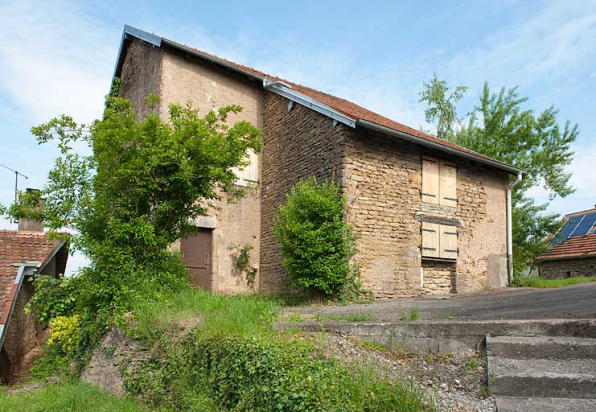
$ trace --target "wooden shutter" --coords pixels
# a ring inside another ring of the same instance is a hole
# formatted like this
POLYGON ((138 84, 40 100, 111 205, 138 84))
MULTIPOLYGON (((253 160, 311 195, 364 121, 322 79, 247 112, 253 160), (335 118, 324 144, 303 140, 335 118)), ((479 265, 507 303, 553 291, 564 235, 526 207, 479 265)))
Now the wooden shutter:
POLYGON ((422 160, 422 201, 429 203, 439 203, 439 163, 437 159, 424 156, 422 160))
POLYGON ((458 255, 458 243, 457 228, 454 226, 440 225, 440 257, 447 259, 456 259, 458 255))
POLYGON ((440 246, 439 237, 440 225, 426 222, 422 222, 422 257, 440 257, 440 246))
POLYGON ((440 170, 439 177, 440 175, 439 194, 439 202, 441 205, 455 207, 457 206, 457 166, 452 163, 441 161, 440 164, 440 170))

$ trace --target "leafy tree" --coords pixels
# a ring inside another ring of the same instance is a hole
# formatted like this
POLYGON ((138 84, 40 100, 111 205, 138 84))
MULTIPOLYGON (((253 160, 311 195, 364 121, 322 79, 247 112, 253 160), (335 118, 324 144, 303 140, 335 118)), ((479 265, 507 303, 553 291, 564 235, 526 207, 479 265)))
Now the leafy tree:
POLYGON ((438 137, 445 139, 454 134, 454 127, 462 121, 457 116, 457 112, 455 104, 461 100, 468 89, 468 86, 458 86, 448 95, 450 90, 445 80, 440 80, 435 72, 432 77, 428 82, 424 81, 422 90, 419 94, 420 97, 419 102, 427 102, 427 107, 425 110, 426 121, 430 123, 436 121, 437 125, 437 133, 438 137))
POLYGON ((425 89, 421 94, 421 101, 427 102, 428 106, 435 109, 429 120, 444 119, 452 126, 442 126, 444 131, 438 136, 465 147, 527 171, 528 175, 524 179, 514 190, 513 196, 514 268, 517 273, 527 267, 537 255, 543 252, 548 246, 546 239, 559 227, 558 214, 545 214, 548 204, 536 205, 533 199, 527 196, 527 190, 541 184, 548 192, 551 200, 558 196, 564 197, 574 192, 569 180, 572 175, 565 170, 573 158, 571 146, 579 134, 578 125, 571 126, 568 120, 562 128, 557 121, 558 111, 552 106, 538 114, 531 110, 521 108, 528 98, 520 96, 517 87, 507 89, 503 87, 498 93, 491 93, 486 82, 480 96, 479 105, 474 107, 466 122, 460 122, 461 127, 455 128, 457 117, 453 102, 462 98, 458 92, 466 89, 459 85, 450 96, 456 95, 459 99, 445 99, 449 91, 446 81, 437 79, 436 74, 430 81, 424 84, 425 89))
MULTIPOLYGON (((71 117, 63 115, 32 129, 40 145, 56 140, 60 151, 45 187, 40 193, 21 193, 19 203, 11 206, 9 214, 17 218, 26 217, 39 219, 51 230, 69 227, 77 233, 70 236, 74 247, 84 252, 90 259, 92 265, 83 269, 77 278, 77 311, 91 322, 128 310, 135 298, 147 293, 157 293, 188 285, 188 276, 179 256, 169 251, 168 246, 174 241, 191 233, 194 229, 188 222, 204 214, 211 203, 221 198, 222 191, 236 196, 242 194, 234 185, 236 177, 232 169, 248 165, 248 150, 260 150, 260 131, 244 120, 229 126, 227 122, 228 114, 241 112, 240 106, 229 106, 200 117, 191 104, 169 106, 169 120, 164 122, 154 113, 139 122, 129 100, 108 96, 103 118, 88 126, 78 124, 71 117), (91 150, 91 155, 80 155, 75 150, 75 145, 86 144, 91 150)), ((147 105, 155 107, 157 96, 148 96, 147 105)))
POLYGON ((322 292, 327 295, 336 295, 342 290, 346 282, 350 281, 353 270, 350 264, 350 259, 355 253, 354 236, 350 227, 343 219, 345 200, 341 193, 341 187, 333 182, 318 183, 315 177, 297 183, 288 194, 286 204, 280 207, 273 232, 281 244, 281 252, 284 264, 292 280, 292 285, 298 287, 311 288, 322 292))

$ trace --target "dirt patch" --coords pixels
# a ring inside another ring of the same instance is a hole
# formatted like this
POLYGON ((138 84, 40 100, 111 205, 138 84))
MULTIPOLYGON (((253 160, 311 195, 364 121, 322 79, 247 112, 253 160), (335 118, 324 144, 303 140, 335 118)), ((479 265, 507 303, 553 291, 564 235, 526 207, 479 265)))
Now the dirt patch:
POLYGON ((486 359, 481 353, 474 351, 448 355, 420 354, 408 354, 389 351, 380 346, 333 334, 327 334, 320 340, 325 352, 345 362, 359 362, 371 365, 379 365, 379 371, 388 375, 386 379, 398 379, 406 383, 410 382, 420 387, 427 398, 440 411, 446 410, 461 412, 492 412, 497 410, 493 398, 486 396, 486 359))

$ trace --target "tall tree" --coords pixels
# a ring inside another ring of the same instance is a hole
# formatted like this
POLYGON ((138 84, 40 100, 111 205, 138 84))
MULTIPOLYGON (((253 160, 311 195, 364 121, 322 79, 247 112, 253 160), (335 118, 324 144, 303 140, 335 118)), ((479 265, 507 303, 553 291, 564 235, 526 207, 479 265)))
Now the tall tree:
POLYGON ((449 95, 450 89, 445 80, 439 80, 436 75, 425 84, 419 101, 427 103, 427 111, 433 108, 432 117, 426 116, 429 121, 442 120, 450 124, 441 126, 439 137, 527 171, 528 175, 515 189, 513 194, 514 268, 518 273, 529 265, 535 257, 547 248, 547 236, 557 230, 559 215, 545 213, 549 204, 538 205, 526 194, 530 188, 540 185, 547 191, 551 200, 558 196, 565 197, 574 192, 570 182, 571 175, 565 168, 571 163, 574 154, 571 148, 579 133, 578 124, 572 126, 568 119, 561 128, 557 120, 558 111, 552 106, 537 114, 532 110, 522 108, 529 98, 520 96, 517 87, 508 89, 504 87, 497 93, 491 93, 487 82, 480 95, 479 104, 468 114, 465 122, 458 120, 456 106, 452 103, 461 99, 463 94, 455 92, 467 90, 464 86, 459 86, 449 95), (444 96, 458 96, 457 100, 444 96), (461 127, 455 127, 459 121, 461 127))

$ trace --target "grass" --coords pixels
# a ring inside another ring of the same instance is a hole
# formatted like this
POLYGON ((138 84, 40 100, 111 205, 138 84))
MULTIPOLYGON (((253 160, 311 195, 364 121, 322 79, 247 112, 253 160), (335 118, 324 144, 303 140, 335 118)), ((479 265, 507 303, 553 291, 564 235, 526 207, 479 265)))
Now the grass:
POLYGON ((523 277, 518 276, 513 279, 513 286, 520 287, 548 288, 557 288, 576 284, 592 282, 596 282, 596 277, 574 277, 563 279, 545 279, 533 276, 523 277))
POLYGON ((140 412, 149 410, 137 401, 130 399, 119 398, 108 394, 100 389, 80 382, 62 383, 46 386, 38 390, 25 391, 16 393, 9 393, 0 388, 0 407, 1 411, 22 412, 121 412, 140 412))
POLYGON ((191 289, 172 295, 161 301, 144 301, 137 304, 134 310, 134 323, 131 328, 135 336, 153 341, 160 338, 164 334, 179 334, 180 330, 199 328, 202 334, 206 336, 215 335, 238 336, 256 336, 270 333, 272 325, 276 318, 278 309, 275 300, 259 295, 227 296, 212 294, 196 289, 191 289))

